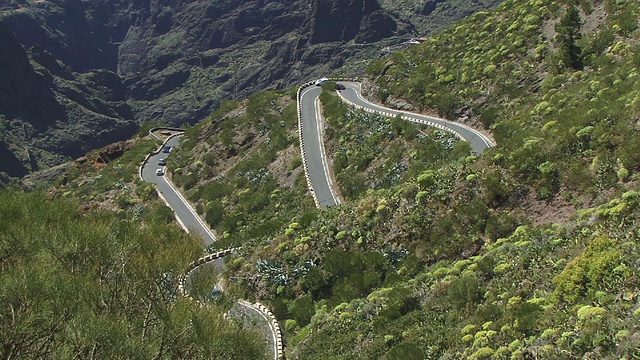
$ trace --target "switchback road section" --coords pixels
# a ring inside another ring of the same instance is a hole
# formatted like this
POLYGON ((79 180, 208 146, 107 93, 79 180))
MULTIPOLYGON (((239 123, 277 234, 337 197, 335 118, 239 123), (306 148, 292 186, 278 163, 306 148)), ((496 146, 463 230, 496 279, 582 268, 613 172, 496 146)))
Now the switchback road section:
MULTIPOLYGON (((306 176, 310 190, 318 208, 340 204, 337 189, 332 182, 323 140, 324 126, 319 97, 322 91, 321 86, 314 86, 315 82, 310 82, 301 86, 298 92, 298 107, 300 142, 306 176)), ((491 147, 495 146, 492 140, 481 132, 463 124, 435 117, 404 111, 392 109, 368 101, 361 96, 360 89, 360 83, 343 79, 331 79, 344 85, 344 89, 339 91, 340 96, 343 101, 368 112, 377 113, 384 116, 393 117, 399 116, 405 120, 438 128, 451 133, 470 144, 473 153, 479 154, 491 147)))
POLYGON ((299 109, 300 117, 299 122, 301 134, 301 145, 304 151, 305 168, 316 203, 320 207, 331 206, 341 204, 337 195, 331 179, 330 172, 324 149, 323 134, 323 123, 319 97, 322 91, 320 87, 313 85, 300 90, 299 109))
POLYGON ((353 105, 366 111, 378 113, 391 117, 400 116, 405 120, 439 128, 452 133, 470 144, 474 153, 480 154, 490 147, 496 146, 491 139, 477 130, 463 124, 436 117, 387 108, 377 104, 368 101, 361 96, 360 89, 360 84, 356 82, 339 82, 346 87, 339 92, 341 97, 344 101, 353 105))
MULTIPOLYGON (((171 161, 170 154, 160 151, 149 156, 147 160, 142 166, 141 175, 143 180, 156 184, 158 190, 169 206, 174 212, 187 231, 192 232, 202 237, 203 241, 206 246, 210 245, 217 240, 213 233, 195 211, 184 197, 166 177, 166 165, 159 165, 159 160, 164 158, 167 162, 171 161), (157 174, 158 169, 162 170, 162 175, 157 174)), ((171 137, 162 147, 168 146, 172 149, 179 145, 183 135, 171 137)))
MULTIPOLYGON (((143 180, 156 184, 158 190, 167 204, 174 212, 180 224, 186 231, 199 235, 203 240, 205 246, 211 245, 217 239, 204 221, 199 217, 193 208, 179 191, 166 176, 166 163, 172 162, 169 151, 179 145, 183 134, 175 134, 164 142, 161 150, 149 155, 141 166, 140 175, 143 180)), ((283 358, 283 347, 281 331, 276 319, 268 309, 259 303, 253 304, 246 301, 239 301, 233 309, 232 313, 256 326, 256 322, 263 322, 266 326, 264 334, 271 350, 267 356, 271 356, 271 351, 274 360, 279 360, 283 358)), ((225 265, 222 258, 232 251, 227 250, 206 256, 194 262, 185 276, 179 286, 183 295, 188 296, 184 284, 186 277, 200 265, 211 264, 219 269, 224 269, 225 265)))

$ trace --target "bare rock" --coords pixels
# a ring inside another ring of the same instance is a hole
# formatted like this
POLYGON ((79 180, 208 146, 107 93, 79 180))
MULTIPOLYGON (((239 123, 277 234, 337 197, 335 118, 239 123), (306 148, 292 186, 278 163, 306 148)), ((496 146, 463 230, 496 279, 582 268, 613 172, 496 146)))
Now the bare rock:
POLYGON ((388 106, 399 110, 414 111, 415 107, 414 106, 403 99, 401 99, 389 96, 384 103, 388 106))

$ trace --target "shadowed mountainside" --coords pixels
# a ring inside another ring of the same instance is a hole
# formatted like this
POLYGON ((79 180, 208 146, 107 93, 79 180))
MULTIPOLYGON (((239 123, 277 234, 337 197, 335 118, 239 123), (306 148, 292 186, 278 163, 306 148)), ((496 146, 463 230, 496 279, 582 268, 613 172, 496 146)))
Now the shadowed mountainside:
POLYGON ((77 157, 93 149, 132 135, 136 128, 129 106, 125 103, 125 91, 122 83, 116 74, 107 70, 96 70, 82 74, 74 73, 55 59, 50 53, 37 45, 25 51, 7 27, 0 23, 0 129, 0 152, 4 161, 0 162, 0 171, 15 177, 77 157))
MULTIPOLYGON (((247 0, 177 1, 102 0, 90 1, 73 0, 33 1, 10 0, 0 5, 0 20, 14 33, 18 43, 31 52, 32 79, 20 86, 20 91, 40 94, 50 102, 50 106, 60 105, 59 94, 68 99, 65 108, 82 99, 73 113, 60 107, 55 112, 44 106, 27 106, 45 112, 47 116, 26 115, 27 107, 14 103, 17 113, 3 106, 0 110, 9 120, 20 119, 27 128, 41 123, 54 124, 62 131, 66 123, 84 123, 85 131, 68 130, 76 139, 60 139, 54 134, 39 146, 52 154, 37 161, 44 165, 58 163, 102 144, 102 137, 93 137, 89 134, 105 124, 106 119, 126 129, 106 132, 120 135, 106 137, 111 141, 121 140, 133 134, 132 122, 139 124, 149 121, 177 125, 198 123, 227 98, 239 99, 264 89, 284 89, 308 79, 338 72, 355 76, 361 73, 370 60, 379 57, 382 47, 401 43, 415 35, 424 34, 424 28, 418 28, 412 23, 423 16, 421 7, 405 4, 405 0, 382 1, 375 0, 251 1, 247 0), (66 86, 62 81, 81 81, 85 86, 66 86), (88 124, 86 109, 99 121, 88 124), (36 84, 36 78, 50 85, 36 84)), ((44 137, 38 134, 10 140, 12 152, 30 142, 42 142, 44 137)), ((24 93, 11 97, 34 104, 33 97, 24 93)), ((30 166, 30 172, 40 166, 30 166)), ((493 6, 482 1, 484 7, 493 6)))

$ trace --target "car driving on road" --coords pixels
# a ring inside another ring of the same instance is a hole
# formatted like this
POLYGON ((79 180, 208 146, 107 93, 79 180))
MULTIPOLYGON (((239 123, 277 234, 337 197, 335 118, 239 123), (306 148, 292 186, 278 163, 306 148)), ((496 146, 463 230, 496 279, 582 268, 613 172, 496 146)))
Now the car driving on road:
POLYGON ((156 170, 156 175, 160 176, 164 175, 164 173, 163 169, 160 168, 156 170))
POLYGON ((167 146, 169 145, 165 146, 164 146, 162 150, 163 153, 170 153, 172 149, 171 146, 167 146))
POLYGON ((329 79, 325 77, 320 79, 319 79, 315 81, 315 85, 318 86, 319 86, 328 81, 329 81, 329 79))
POLYGON ((167 165, 166 164, 166 159, 164 158, 160 158, 158 161, 158 165, 163 166, 167 165))

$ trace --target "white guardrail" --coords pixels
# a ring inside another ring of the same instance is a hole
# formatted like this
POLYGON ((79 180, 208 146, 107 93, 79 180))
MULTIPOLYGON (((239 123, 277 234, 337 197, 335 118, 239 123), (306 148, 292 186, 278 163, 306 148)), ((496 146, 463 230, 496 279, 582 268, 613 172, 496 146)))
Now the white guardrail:
MULTIPOLYGON (((438 123, 422 119, 411 117, 411 113, 399 111, 395 113, 363 107, 348 100, 338 93, 342 101, 354 107, 370 113, 374 113, 393 118, 399 115, 404 120, 437 128, 452 134, 461 140, 466 140, 461 134, 450 128, 438 123)), ((316 205, 316 207, 320 207, 318 199, 311 182, 308 170, 308 165, 306 159, 305 147, 301 124, 302 120, 301 99, 302 91, 308 87, 315 84, 315 80, 303 84, 298 88, 297 95, 298 123, 298 129, 300 140, 300 146, 303 165, 306 179, 308 187, 316 205)), ((496 146, 489 138, 475 130, 463 124, 451 122, 456 125, 471 131, 482 139, 490 147, 496 146)), ((331 81, 342 81, 355 82, 358 80, 351 78, 327 78, 331 81)), ((452 122, 444 119, 438 119, 439 121, 452 122)))
MULTIPOLYGON (((270 310, 259 302, 253 303, 243 300, 239 300, 238 303, 243 306, 250 308, 262 315, 262 316, 269 324, 270 329, 273 335, 274 347, 274 359, 279 360, 284 359, 284 349, 281 330, 278 321, 270 310)), ((236 250, 236 248, 229 248, 231 249, 222 250, 200 258, 190 263, 186 272, 179 281, 178 286, 180 293, 184 296, 189 297, 189 295, 186 291, 186 280, 193 271, 200 266, 224 257, 230 254, 236 250)))
MULTIPOLYGON (((453 129, 442 124, 427 120, 418 118, 413 116, 426 116, 421 114, 416 114, 409 112, 398 110, 395 112, 390 112, 368 108, 362 106, 354 103, 347 99, 340 93, 338 93, 342 101, 354 107, 370 113, 374 113, 393 118, 399 115, 404 120, 437 128, 452 134, 462 141, 468 141, 462 135, 453 129)), ((489 147, 495 147, 495 143, 485 135, 478 131, 464 124, 445 119, 432 116, 428 116, 429 117, 442 122, 450 123, 458 127, 464 128, 479 137, 489 147)))

